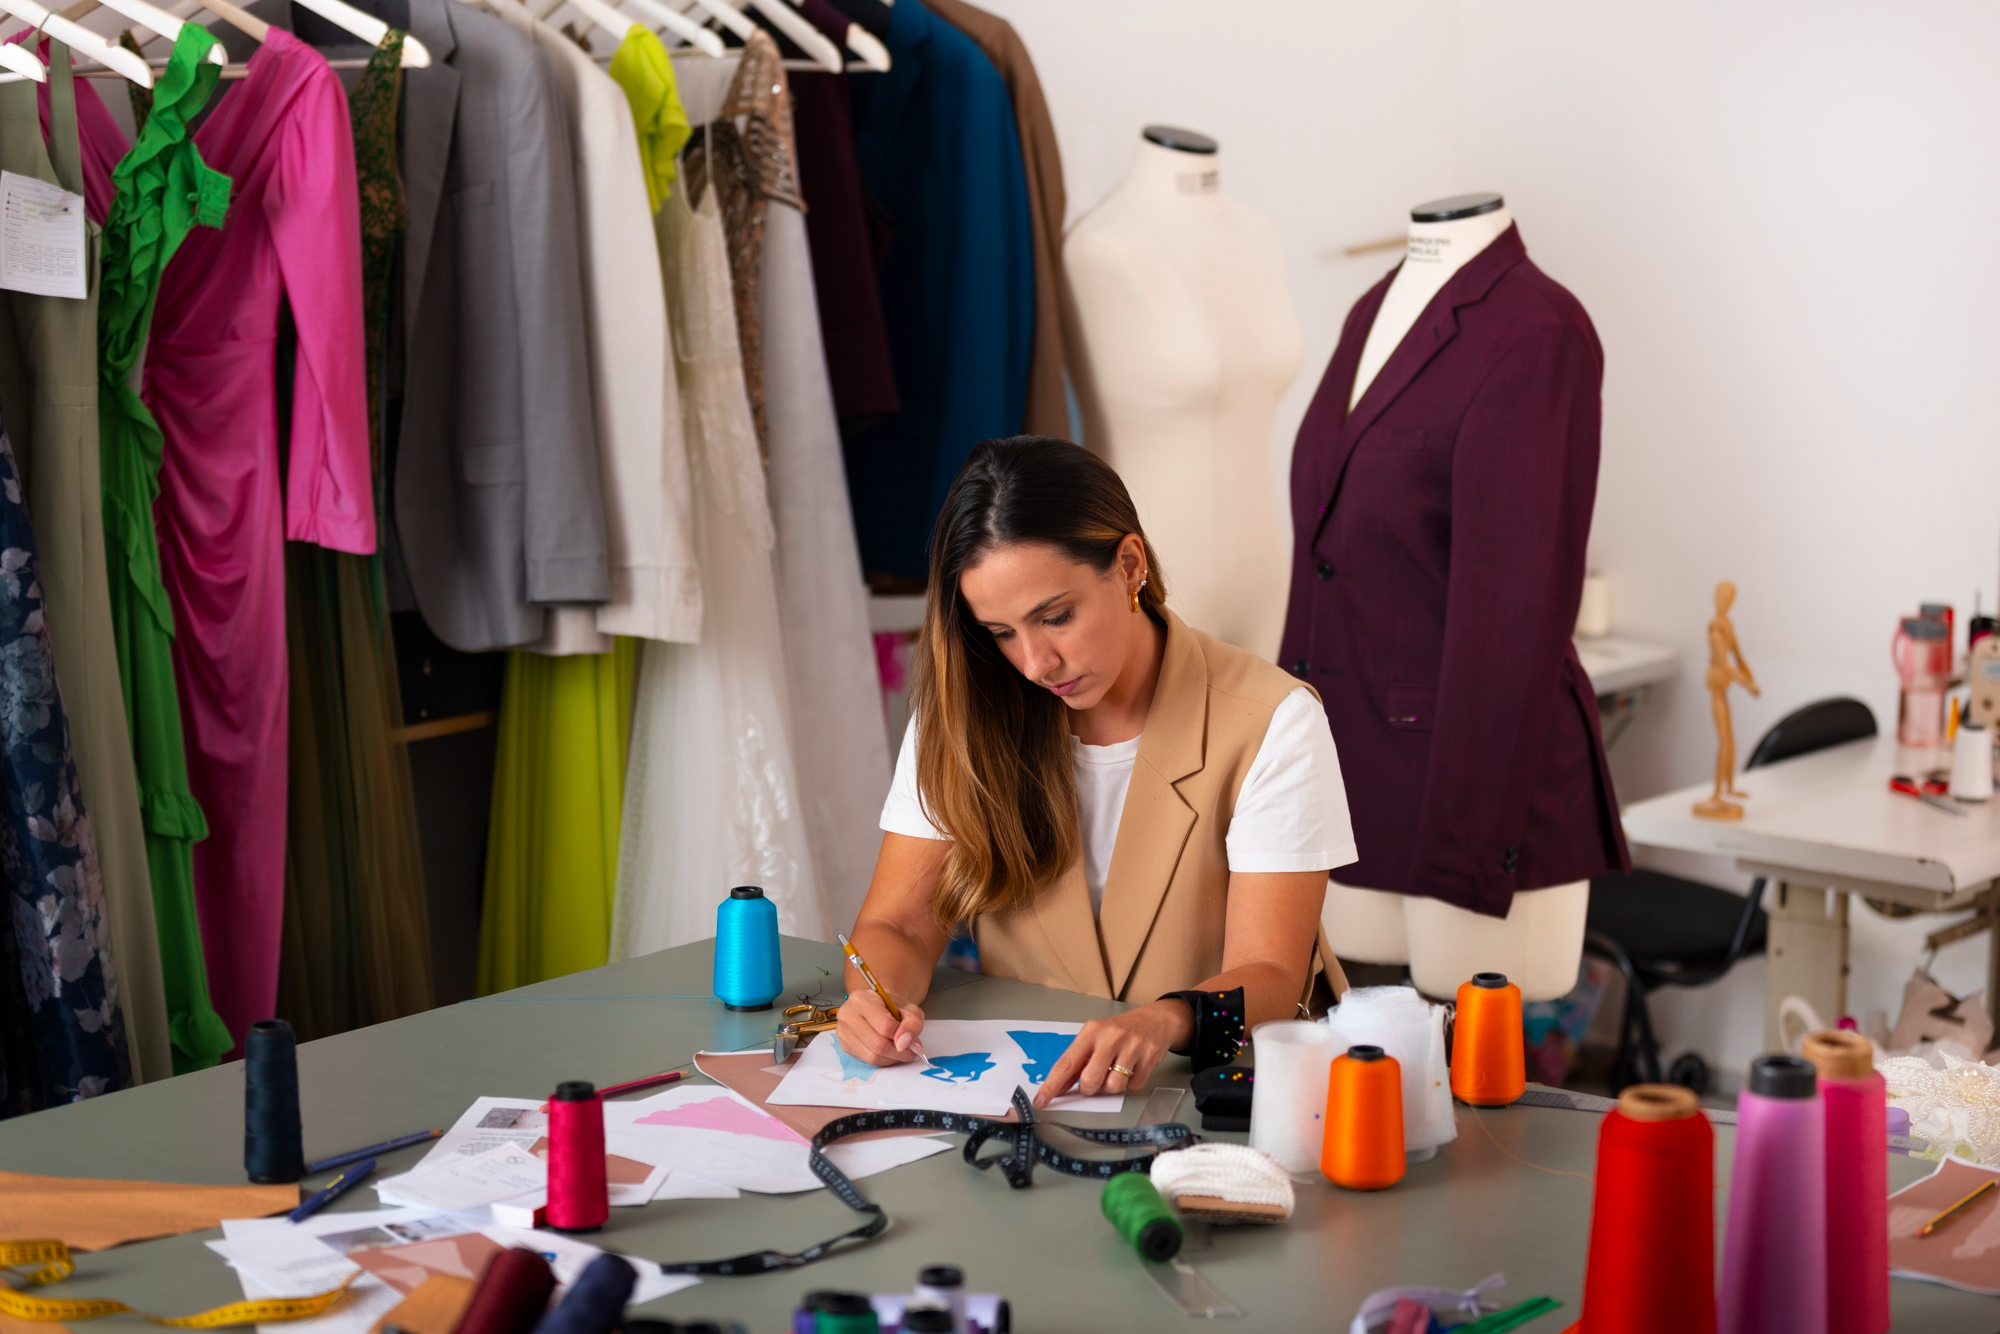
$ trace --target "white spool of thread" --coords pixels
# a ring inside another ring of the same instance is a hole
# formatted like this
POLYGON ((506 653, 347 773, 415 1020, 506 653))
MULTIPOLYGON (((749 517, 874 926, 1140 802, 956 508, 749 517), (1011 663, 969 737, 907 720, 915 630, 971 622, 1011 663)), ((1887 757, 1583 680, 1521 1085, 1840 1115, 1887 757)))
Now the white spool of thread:
POLYGON ((1590 571, 1586 575, 1583 583, 1574 633, 1581 638, 1602 638, 1611 635, 1612 625, 1611 592, 1608 578, 1599 571, 1590 571))
POLYGON ((1252 1034, 1255 1063, 1255 1078, 1250 1131, 1250 1146, 1275 1158, 1287 1171, 1301 1176, 1318 1172, 1324 1133, 1324 1115, 1331 1062, 1339 1050, 1334 1034, 1324 1024, 1301 1019, 1260 1024, 1252 1034))
POLYGON ((1399 1062, 1402 1075, 1405 1146, 1408 1155, 1421 1161, 1433 1156, 1437 1147, 1457 1137, 1443 1037, 1443 1009, 1428 1002, 1411 986, 1351 988, 1324 1021, 1336 1038, 1336 1050, 1364 1044, 1378 1046, 1399 1062))
POLYGON ((1969 802, 1986 801, 1992 797, 1994 788, 1992 735, 1986 727, 1974 722, 1962 721, 1955 737, 1950 794, 1957 800, 1969 802))

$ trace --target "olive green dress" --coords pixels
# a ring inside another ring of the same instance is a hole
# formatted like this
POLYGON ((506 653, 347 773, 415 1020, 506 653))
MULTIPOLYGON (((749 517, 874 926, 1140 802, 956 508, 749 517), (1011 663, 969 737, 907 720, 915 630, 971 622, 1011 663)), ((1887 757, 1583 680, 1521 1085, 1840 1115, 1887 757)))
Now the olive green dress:
MULTIPOLYGON (((74 762, 97 842, 121 1006, 124 1010, 135 1081, 155 1080, 172 1074, 169 1018, 134 762, 111 620, 100 480, 96 253, 102 238, 91 225, 92 294, 84 301, 0 291, 0 406, 25 484, 27 506, 37 528, 41 576, 58 680, 69 718, 74 762)), ((49 43, 50 141, 43 140, 34 82, 0 84, 0 168, 84 193, 69 49, 49 43)))
MULTIPOLYGON (((360 556, 300 543, 286 543, 287 626, 290 679, 286 894, 279 978, 279 1007, 303 1039, 324 1036, 427 1009, 433 997, 427 908, 407 748, 391 739, 402 713, 379 554, 360 556)), ((392 29, 379 45, 349 96, 361 206, 362 260, 371 438, 379 520, 382 506, 381 440, 384 367, 395 251, 409 220, 395 153, 403 32, 392 29)))

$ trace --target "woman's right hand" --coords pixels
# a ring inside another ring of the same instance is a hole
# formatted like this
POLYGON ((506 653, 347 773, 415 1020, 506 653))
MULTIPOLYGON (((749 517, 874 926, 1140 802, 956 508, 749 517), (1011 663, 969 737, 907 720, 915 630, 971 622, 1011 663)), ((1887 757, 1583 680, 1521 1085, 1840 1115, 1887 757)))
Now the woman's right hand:
POLYGON ((902 1016, 900 1023, 892 1017, 882 999, 872 989, 852 992, 839 1007, 836 1034, 843 1052, 877 1067, 923 1059, 919 1036, 924 1024, 924 1012, 915 1003, 898 999, 897 1004, 902 1016))

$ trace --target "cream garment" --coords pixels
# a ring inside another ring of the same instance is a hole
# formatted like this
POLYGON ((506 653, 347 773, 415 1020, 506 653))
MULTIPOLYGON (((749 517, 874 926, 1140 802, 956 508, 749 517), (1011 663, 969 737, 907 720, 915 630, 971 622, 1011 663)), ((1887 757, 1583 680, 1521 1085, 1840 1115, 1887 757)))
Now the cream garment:
POLYGON ((704 573, 705 621, 699 644, 643 644, 628 772, 611 949, 613 961, 713 936, 717 905, 734 885, 761 885, 777 909, 781 931, 822 939, 827 928, 795 778, 773 565, 774 535, 738 347, 725 238, 713 191, 707 191, 697 212, 687 206, 683 177, 661 210, 659 224, 691 477, 696 556, 704 573))
POLYGON ((1447 1000, 1477 971, 1503 972, 1521 988, 1525 1000, 1552 1000, 1575 988, 1587 916, 1589 883, 1584 881, 1515 893, 1506 918, 1488 917, 1433 899, 1346 886, 1330 880, 1322 910, 1322 927, 1337 956, 1350 962, 1409 963, 1413 985, 1429 996, 1447 1000))
POLYGON ((486 0, 484 7, 533 40, 548 60, 568 121, 575 175, 590 381, 607 527, 612 598, 599 607, 551 607, 543 639, 528 648, 550 654, 609 653, 611 634, 689 643, 700 637, 702 600, 690 519, 688 469, 676 384, 669 368, 667 316, 659 256, 629 100, 623 90, 577 44, 512 0, 486 0))
POLYGON ((772 202, 767 213, 759 304, 763 329, 771 506, 775 522, 779 609, 783 628, 796 763, 804 814, 829 917, 836 924, 854 921, 870 881, 881 841, 874 825, 890 783, 890 764, 882 726, 882 699, 841 451, 841 439, 826 367, 804 216, 790 205, 772 202))

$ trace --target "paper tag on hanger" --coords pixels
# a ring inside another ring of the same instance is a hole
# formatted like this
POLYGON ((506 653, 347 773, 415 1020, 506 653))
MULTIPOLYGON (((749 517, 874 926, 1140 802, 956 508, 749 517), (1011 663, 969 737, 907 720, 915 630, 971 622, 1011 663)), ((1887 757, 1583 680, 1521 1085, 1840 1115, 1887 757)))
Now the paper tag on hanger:
POLYGON ((88 293, 85 201, 83 197, 32 177, 0 171, 0 288, 47 296, 84 299, 88 293))

